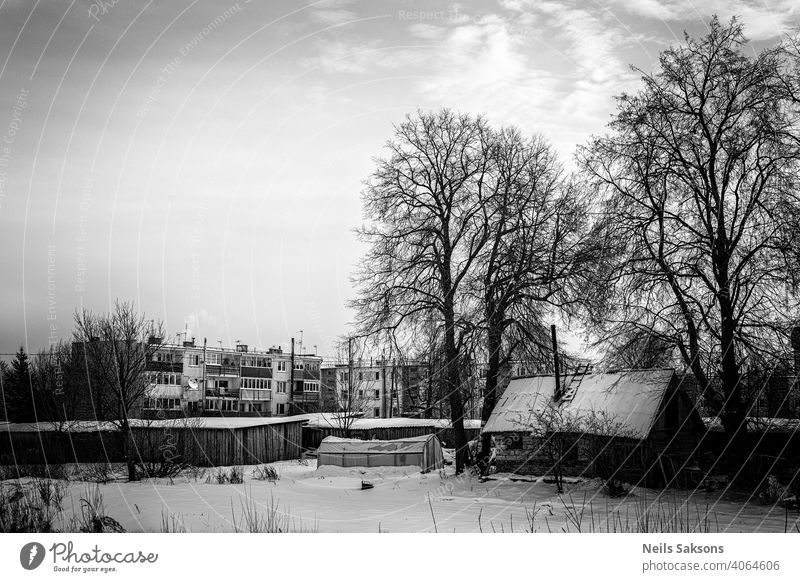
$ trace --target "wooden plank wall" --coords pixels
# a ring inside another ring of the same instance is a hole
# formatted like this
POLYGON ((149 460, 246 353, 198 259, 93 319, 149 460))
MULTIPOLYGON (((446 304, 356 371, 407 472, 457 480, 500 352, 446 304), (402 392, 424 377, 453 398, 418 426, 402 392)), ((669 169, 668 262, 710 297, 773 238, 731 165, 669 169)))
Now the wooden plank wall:
POLYGON ((232 429, 184 428, 166 428, 138 427, 132 430, 135 449, 140 458, 147 461, 158 461, 166 456, 182 462, 198 466, 222 466, 256 464, 299 458, 301 453, 301 422, 284 423, 232 429))
POLYGON ((48 431, 12 432, 0 430, 0 465, 56 464, 71 463, 115 463, 122 461, 122 433, 111 431, 68 432, 48 431))

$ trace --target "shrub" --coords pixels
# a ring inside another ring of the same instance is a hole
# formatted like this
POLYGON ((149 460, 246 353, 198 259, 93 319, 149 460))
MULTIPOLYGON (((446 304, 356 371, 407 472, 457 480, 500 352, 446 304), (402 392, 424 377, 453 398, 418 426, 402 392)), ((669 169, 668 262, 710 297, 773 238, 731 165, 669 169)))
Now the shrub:
POLYGON ((253 474, 253 478, 257 480, 267 481, 274 482, 278 480, 279 476, 274 466, 268 465, 263 465, 256 467, 253 474))
POLYGON ((80 498, 81 510, 80 517, 74 519, 73 525, 74 529, 82 533, 125 533, 125 529, 112 517, 105 515, 102 494, 100 493, 99 486, 95 485, 93 489, 86 488, 84 497, 80 498))
POLYGON ((231 467, 228 479, 229 483, 234 484, 241 484, 244 482, 244 478, 243 469, 240 467, 231 467))

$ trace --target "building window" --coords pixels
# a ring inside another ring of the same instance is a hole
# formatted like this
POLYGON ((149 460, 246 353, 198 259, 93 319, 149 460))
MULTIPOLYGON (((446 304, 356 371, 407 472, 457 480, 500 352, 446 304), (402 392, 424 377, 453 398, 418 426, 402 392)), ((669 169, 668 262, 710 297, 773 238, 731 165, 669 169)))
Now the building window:
POLYGON ((379 418, 380 416, 380 408, 374 408, 374 417, 379 418))
POLYGON ((199 366, 200 364, 200 358, 199 354, 192 354, 194 355, 190 355, 190 357, 189 362, 191 366, 199 366))
POLYGON ((205 363, 209 365, 219 365, 220 363, 220 354, 211 352, 213 353, 207 353, 205 363))
POLYGON ((303 362, 299 361, 296 361, 293 366, 295 370, 302 370, 304 369, 304 365, 303 362))
POLYGON ((286 369, 286 361, 278 361, 277 364, 277 371, 285 371, 286 369))
POLYGON ((504 435, 501 439, 502 448, 506 450, 518 450, 522 449, 522 439, 520 433, 509 433, 504 435))
POLYGON ((376 372, 375 373, 375 380, 379 380, 380 378, 380 372, 378 371, 376 372))
POLYGON ((375 399, 379 399, 380 397, 380 391, 376 389, 375 391, 374 389, 374 397, 375 399))
POLYGON ((304 392, 319 392, 319 384, 314 382, 304 382, 303 387, 304 392))
POLYGON ((277 392, 280 393, 286 393, 286 384, 288 384, 284 381, 277 381, 276 384, 277 392))
POLYGON ((283 404, 278 404, 277 407, 277 414, 281 415, 285 413, 285 405, 283 404))

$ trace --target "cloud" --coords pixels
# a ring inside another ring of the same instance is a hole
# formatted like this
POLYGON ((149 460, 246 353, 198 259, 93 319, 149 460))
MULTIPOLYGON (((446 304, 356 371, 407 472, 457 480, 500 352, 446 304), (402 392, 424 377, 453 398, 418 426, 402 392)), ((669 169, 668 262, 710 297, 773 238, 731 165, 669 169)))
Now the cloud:
POLYGON ((319 42, 317 53, 313 56, 300 59, 298 63, 301 68, 319 68, 327 74, 364 74, 383 69, 390 69, 402 66, 406 61, 405 57, 397 51, 381 47, 380 41, 374 40, 366 40, 362 42, 334 41, 319 42))
POLYGON ((780 36, 797 26, 800 15, 800 4, 795 0, 706 0, 702 3, 691 0, 610 0, 609 6, 641 17, 669 22, 680 22, 701 21, 705 23, 716 13, 724 22, 733 16, 738 16, 744 24, 746 33, 752 40, 766 40, 780 36))

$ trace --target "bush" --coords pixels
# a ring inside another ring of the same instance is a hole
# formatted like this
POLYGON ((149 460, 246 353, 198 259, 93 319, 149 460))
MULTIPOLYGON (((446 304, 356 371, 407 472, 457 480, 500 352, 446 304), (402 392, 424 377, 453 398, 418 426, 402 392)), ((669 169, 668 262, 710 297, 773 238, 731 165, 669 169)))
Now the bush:
POLYGON ((95 483, 106 484, 113 478, 114 470, 110 464, 104 463, 96 463, 92 464, 86 464, 78 467, 78 476, 80 480, 95 483))
POLYGON ((257 480, 275 482, 280 478, 274 466, 269 465, 263 465, 256 467, 253 474, 253 478, 257 480))
POLYGON ((164 459, 157 462, 143 462, 137 463, 137 472, 141 477, 150 479, 157 478, 172 478, 177 476, 184 472, 190 466, 185 463, 176 462, 164 459))
POLYGON ((230 484, 241 484, 244 482, 244 478, 243 469, 240 467, 231 467, 230 472, 228 479, 230 484))
POLYGON ((214 482, 217 484, 242 484, 244 481, 243 471, 241 467, 231 467, 227 472, 225 468, 217 468, 213 475, 206 478, 206 483, 214 482))
POLYGON ((66 491, 66 485, 60 481, 53 481, 47 478, 37 478, 28 487, 17 485, 10 487, 0 487, 0 532, 35 532, 44 533, 56 531, 54 525, 55 518, 61 514, 63 501, 66 491))
POLYGON ((81 513, 79 518, 74 518, 73 525, 73 529, 83 533, 125 533, 125 529, 112 517, 105 515, 102 494, 100 493, 99 486, 95 485, 93 489, 86 488, 84 497, 80 499, 81 509, 81 513))

